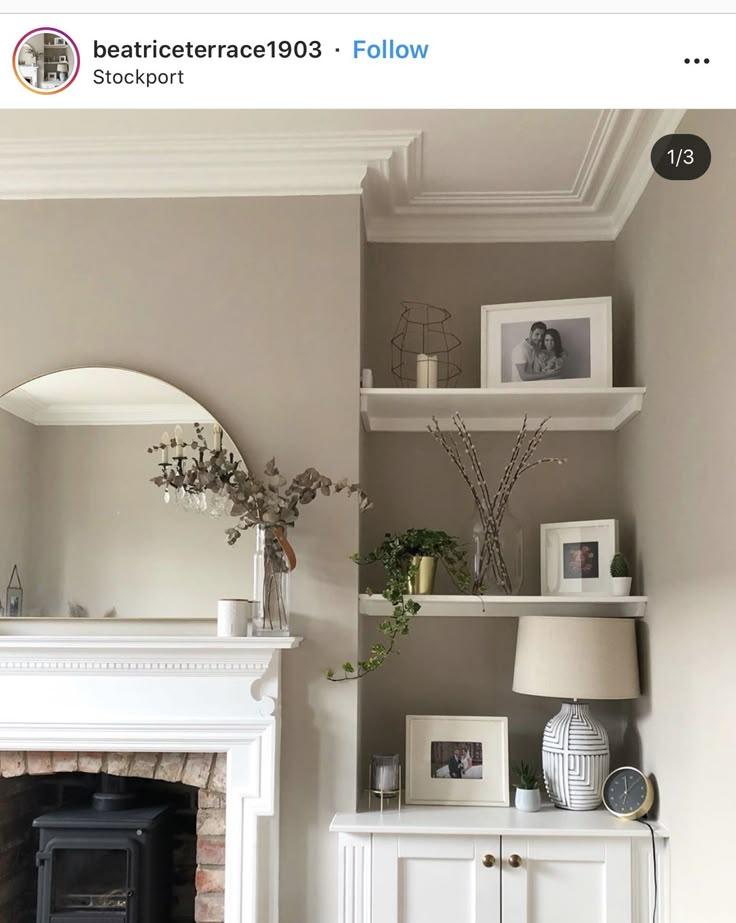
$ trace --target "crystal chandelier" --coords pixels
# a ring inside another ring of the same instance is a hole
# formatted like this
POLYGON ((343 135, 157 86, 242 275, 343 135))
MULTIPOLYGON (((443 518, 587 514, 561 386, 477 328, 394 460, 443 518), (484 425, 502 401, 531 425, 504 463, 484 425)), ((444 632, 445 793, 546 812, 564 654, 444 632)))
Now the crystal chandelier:
POLYGON ((165 431, 159 444, 148 449, 149 453, 160 451, 159 466, 163 474, 151 480, 158 486, 164 486, 163 502, 170 504, 172 497, 183 510, 209 514, 215 518, 229 513, 232 505, 227 490, 228 481, 242 462, 223 446, 223 429, 217 421, 214 425, 214 445, 210 449, 202 425, 195 423, 195 438, 189 443, 185 442, 182 426, 176 425, 173 439, 165 431), (187 449, 191 451, 191 456, 186 454, 187 449))

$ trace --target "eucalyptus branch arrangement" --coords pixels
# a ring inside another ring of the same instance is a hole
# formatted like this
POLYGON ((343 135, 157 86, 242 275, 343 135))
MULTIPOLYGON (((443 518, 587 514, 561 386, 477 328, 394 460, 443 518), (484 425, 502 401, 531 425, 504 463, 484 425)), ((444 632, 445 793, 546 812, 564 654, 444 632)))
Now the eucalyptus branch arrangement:
MULTIPOLYGON (((345 492, 347 496, 358 495, 361 512, 369 509, 372 505, 359 485, 345 479, 334 481, 311 466, 289 480, 282 475, 273 458, 266 464, 262 477, 255 477, 229 452, 209 448, 202 425, 195 424, 196 438, 190 443, 181 443, 178 447, 174 439, 170 439, 170 448, 179 449, 189 448, 193 454, 186 467, 180 464, 162 465, 163 474, 151 479, 153 483, 160 487, 189 491, 210 491, 225 496, 230 505, 229 515, 239 520, 237 524, 226 530, 228 544, 234 545, 245 531, 259 525, 270 527, 277 531, 294 526, 300 514, 300 507, 309 504, 318 497, 345 492)), ((149 454, 169 447, 163 442, 148 449, 149 454)))
POLYGON ((483 532, 478 564, 471 590, 475 595, 484 591, 484 578, 490 566, 495 583, 508 595, 512 592, 511 579, 504 558, 500 534, 501 524, 513 489, 521 477, 539 465, 550 464, 563 465, 567 459, 549 457, 535 458, 546 431, 549 418, 544 419, 532 433, 528 431, 526 413, 511 454, 494 495, 490 490, 472 437, 460 415, 456 413, 451 419, 458 435, 443 433, 436 417, 427 428, 435 440, 440 444, 454 464, 471 492, 480 519, 483 532))
POLYGON ((444 532, 426 529, 410 529, 405 532, 394 534, 387 533, 383 542, 365 557, 356 554, 351 557, 358 564, 381 563, 386 571, 386 586, 382 594, 392 605, 392 614, 378 625, 378 630, 384 635, 385 641, 373 644, 367 659, 341 664, 342 675, 337 675, 334 669, 328 670, 326 674, 328 680, 335 682, 362 678, 380 668, 391 654, 399 654, 399 638, 408 634, 411 620, 422 606, 408 595, 409 585, 417 573, 420 557, 434 557, 441 561, 459 591, 465 593, 472 582, 465 559, 465 554, 457 539, 444 532))

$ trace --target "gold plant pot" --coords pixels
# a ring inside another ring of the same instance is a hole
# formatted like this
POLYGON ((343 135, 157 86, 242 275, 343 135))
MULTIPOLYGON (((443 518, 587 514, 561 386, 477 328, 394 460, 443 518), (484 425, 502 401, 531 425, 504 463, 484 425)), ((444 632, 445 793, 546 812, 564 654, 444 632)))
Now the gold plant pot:
POLYGON ((408 577, 408 593, 411 595, 425 595, 433 593, 437 566, 437 559, 430 556, 414 556, 411 560, 411 568, 415 575, 408 577))

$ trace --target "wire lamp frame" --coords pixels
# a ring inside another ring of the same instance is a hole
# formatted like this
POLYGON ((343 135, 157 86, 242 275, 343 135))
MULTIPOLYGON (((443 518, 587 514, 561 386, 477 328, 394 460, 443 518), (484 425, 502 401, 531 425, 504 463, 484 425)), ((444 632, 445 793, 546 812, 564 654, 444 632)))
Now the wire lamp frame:
POLYGON ((460 338, 446 330, 445 324, 452 318, 450 312, 443 308, 419 302, 401 301, 402 310, 392 341, 392 371, 395 381, 402 387, 417 387, 417 357, 422 354, 437 358, 437 385, 442 388, 454 385, 461 372, 453 354, 461 345, 460 338))

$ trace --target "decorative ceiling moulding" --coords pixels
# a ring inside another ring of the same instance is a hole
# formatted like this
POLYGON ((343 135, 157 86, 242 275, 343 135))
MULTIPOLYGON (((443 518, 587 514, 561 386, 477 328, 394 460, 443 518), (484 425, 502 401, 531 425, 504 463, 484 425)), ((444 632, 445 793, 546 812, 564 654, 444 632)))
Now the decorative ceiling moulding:
POLYGON ((464 192, 422 190, 423 140, 422 131, 389 131, 289 133, 230 136, 129 137, 85 140, 57 138, 29 149, 27 141, 0 142, 0 199, 352 195, 362 194, 368 241, 414 243, 615 240, 652 175, 649 150, 657 139, 676 130, 685 110, 601 110, 570 189, 464 192))
POLYGON ((205 412, 192 413, 187 407, 178 404, 148 404, 92 405, 70 404, 46 405, 19 388, 0 399, 0 407, 36 426, 58 426, 81 425, 88 426, 111 425, 132 425, 213 423, 215 418, 205 412))
POLYGON ((367 172, 390 188, 415 190, 419 166, 420 132, 360 132, 283 133, 224 136, 208 135, 74 139, 67 138, 37 139, 35 146, 15 140, 0 142, 0 199, 40 199, 331 195, 360 194, 367 172))
POLYGON ((372 242, 443 243, 615 240, 652 175, 650 150, 656 140, 675 131, 684 114, 684 110, 602 110, 571 188, 545 191, 530 190, 506 192, 419 192, 404 205, 398 204, 391 213, 376 214, 366 209, 367 237, 372 242))

